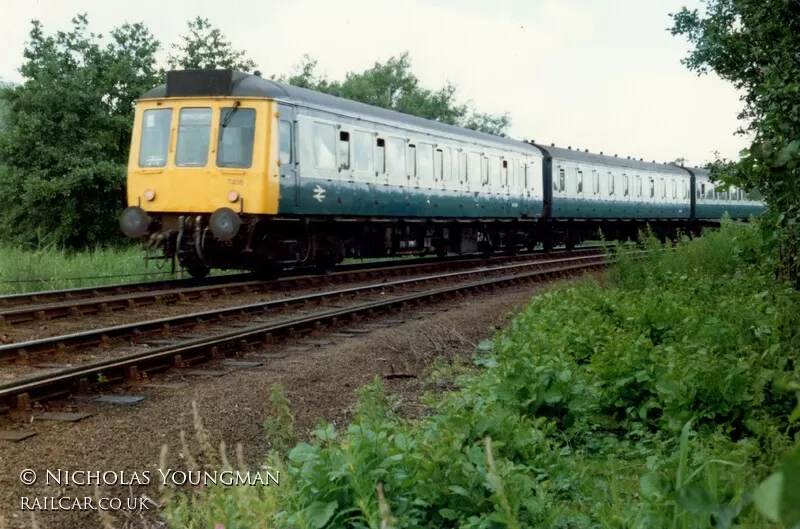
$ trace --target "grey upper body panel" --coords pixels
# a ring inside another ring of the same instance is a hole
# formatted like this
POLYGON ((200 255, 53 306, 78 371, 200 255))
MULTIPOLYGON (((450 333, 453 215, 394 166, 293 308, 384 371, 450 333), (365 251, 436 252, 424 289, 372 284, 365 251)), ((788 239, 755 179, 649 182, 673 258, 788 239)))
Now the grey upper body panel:
MULTIPOLYGON (((312 90, 274 81, 257 76, 240 72, 232 72, 229 85, 222 89, 178 90, 170 89, 170 76, 167 83, 156 87, 143 94, 140 99, 159 99, 171 97, 212 97, 216 96, 235 97, 255 97, 275 100, 288 104, 324 110, 331 113, 355 117, 368 118, 405 125, 411 128, 440 133, 447 136, 459 136, 477 143, 502 145, 509 149, 526 152, 536 156, 542 156, 541 150, 530 144, 512 139, 476 131, 383 108, 335 96, 312 90)), ((201 71, 189 70, 169 73, 202 76, 216 72, 221 75, 228 71, 220 70, 201 71)))

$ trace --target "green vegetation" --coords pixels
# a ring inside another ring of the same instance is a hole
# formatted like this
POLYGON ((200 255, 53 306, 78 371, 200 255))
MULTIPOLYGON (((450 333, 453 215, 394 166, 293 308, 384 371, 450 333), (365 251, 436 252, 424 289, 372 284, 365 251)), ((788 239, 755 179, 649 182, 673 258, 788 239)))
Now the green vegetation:
POLYGON ((173 278, 169 264, 164 265, 161 261, 152 262, 145 268, 143 252, 139 248, 117 249, 98 249, 92 252, 71 253, 49 247, 34 250, 7 247, 0 249, 0 295, 47 290, 72 288, 173 278), (161 271, 157 266, 164 266, 161 271))
MULTIPOLYGON (((481 346, 474 373, 462 376, 457 391, 425 398, 433 412, 417 420, 397 416, 380 381, 362 390, 356 420, 344 430, 320 424, 310 442, 300 442, 282 460, 276 450, 267 455, 271 466, 281 469, 280 487, 210 488, 195 496, 171 496, 164 514, 173 527, 387 527, 570 527, 782 527, 767 520, 781 518, 786 528, 800 524, 800 427, 800 365, 800 294, 784 282, 777 282, 758 229, 726 222, 720 230, 666 252, 651 238, 646 259, 637 260, 625 249, 618 265, 601 283, 591 280, 555 288, 536 298, 502 331, 481 346)), ((287 442, 276 430, 292 431, 285 400, 272 396, 277 418, 268 424, 270 437, 287 442)))
MULTIPOLYGON (((111 31, 108 40, 90 31, 86 14, 75 17, 71 31, 47 35, 39 21, 33 21, 20 72, 25 81, 15 87, 0 83, 0 244, 42 245, 45 240, 74 251, 124 242, 117 223, 123 204, 122 188, 129 150, 135 98, 165 80, 165 69, 155 59, 162 45, 142 23, 125 24, 111 31)), ((407 53, 361 72, 350 72, 342 82, 318 78, 315 61, 307 56, 294 74, 279 76, 281 80, 375 105, 501 135, 510 127, 510 117, 483 114, 457 102, 455 87, 450 84, 436 91, 423 87, 413 73, 407 53)), ((172 44, 167 61, 169 68, 233 68, 251 72, 257 66, 244 50, 238 50, 206 19, 198 17, 188 22, 188 31, 172 44)))
POLYGON ((739 118, 747 122, 737 133, 752 136, 751 146, 743 151, 738 161, 719 159, 712 168, 712 175, 726 183, 761 192, 771 208, 767 230, 771 244, 780 257, 780 273, 796 278, 800 272, 800 107, 797 103, 800 92, 800 62, 796 53, 800 46, 800 4, 793 0, 703 0, 707 7, 704 14, 685 8, 673 15, 672 35, 683 35, 694 47, 684 61, 685 66, 700 74, 713 72, 740 90, 744 106, 739 118))

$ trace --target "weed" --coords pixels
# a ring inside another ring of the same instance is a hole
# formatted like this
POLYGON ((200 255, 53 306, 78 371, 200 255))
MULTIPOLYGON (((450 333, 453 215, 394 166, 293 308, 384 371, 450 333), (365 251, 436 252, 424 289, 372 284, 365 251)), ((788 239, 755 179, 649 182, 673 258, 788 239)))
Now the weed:
POLYGON ((724 221, 720 230, 695 240, 684 239, 667 252, 652 235, 645 234, 646 259, 636 258, 626 244, 617 247, 618 264, 602 284, 589 280, 553 288, 535 299, 491 340, 480 344, 473 366, 465 368, 439 361, 434 367, 439 376, 457 380, 454 391, 427 396, 433 412, 412 420, 396 414, 380 379, 362 390, 353 423, 341 431, 325 424, 315 430, 311 441, 297 444, 282 463, 288 478, 279 509, 272 496, 256 507, 238 491, 214 490, 190 513, 183 498, 170 500, 168 512, 178 509, 182 517, 169 519, 173 527, 199 527, 220 503, 242 514, 255 507, 265 517, 238 526, 397 528, 450 527, 469 529, 504 527, 594 528, 599 527, 765 527, 780 519, 790 528, 800 519, 796 491, 800 489, 800 456, 791 450, 800 437, 797 418, 800 381, 800 294, 787 284, 775 281, 757 229, 724 221))

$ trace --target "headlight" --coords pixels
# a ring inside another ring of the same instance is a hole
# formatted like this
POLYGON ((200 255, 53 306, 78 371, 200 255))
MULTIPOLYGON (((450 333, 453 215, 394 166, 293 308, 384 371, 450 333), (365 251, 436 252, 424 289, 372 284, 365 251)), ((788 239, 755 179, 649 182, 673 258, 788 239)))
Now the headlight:
POLYGON ((137 206, 132 206, 123 210, 119 222, 121 230, 125 235, 131 238, 138 238, 146 234, 151 221, 150 217, 144 210, 137 206))
POLYGON ((233 239, 239 231, 242 223, 241 219, 234 211, 227 207, 223 207, 216 210, 211 216, 209 222, 209 226, 212 232, 217 239, 223 241, 227 241, 233 239))

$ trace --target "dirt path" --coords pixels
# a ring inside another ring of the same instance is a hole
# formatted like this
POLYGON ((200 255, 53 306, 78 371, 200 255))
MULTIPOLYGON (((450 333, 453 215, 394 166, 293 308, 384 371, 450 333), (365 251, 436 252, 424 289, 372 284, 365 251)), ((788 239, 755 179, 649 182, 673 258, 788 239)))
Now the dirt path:
MULTIPOLYGON (((271 414, 269 403, 270 385, 280 381, 291 404, 297 438, 303 439, 322 418, 342 428, 351 421, 357 390, 375 378, 393 373, 420 374, 436 355, 471 355, 477 342, 491 336, 494 328, 509 322, 506 312, 520 310, 543 286, 529 286, 515 292, 488 293, 421 310, 434 310, 448 306, 451 310, 350 338, 322 337, 333 342, 281 358, 265 359, 262 367, 238 369, 222 377, 195 378, 171 373, 166 381, 186 384, 181 389, 138 389, 135 393, 149 395, 145 401, 130 407, 74 402, 72 411, 92 412, 93 416, 77 423, 35 421, 27 426, 36 430, 36 436, 16 444, 0 440, 0 529, 28 527, 53 528, 86 528, 103 527, 98 512, 75 510, 24 512, 22 501, 33 507, 35 497, 92 497, 96 504, 94 487, 43 485, 47 470, 127 471, 127 481, 149 469, 151 484, 101 488, 100 497, 119 497, 124 504, 129 496, 145 495, 158 501, 158 471, 161 447, 166 445, 174 469, 181 463, 181 430, 195 447, 192 407, 194 401, 215 446, 223 439, 232 455, 235 444, 242 443, 246 462, 258 468, 269 445, 262 427, 271 414), (20 483, 20 471, 33 468, 39 477, 37 484, 27 488, 20 483)), ((401 395, 406 411, 413 414, 417 399, 427 388, 414 378, 386 380, 388 390, 401 395)), ((111 527, 162 527, 151 515, 143 517, 115 510, 111 527)), ((10 428, 7 421, 0 429, 10 428)))

